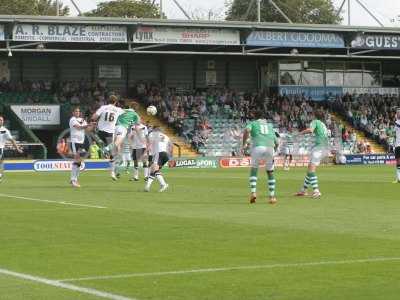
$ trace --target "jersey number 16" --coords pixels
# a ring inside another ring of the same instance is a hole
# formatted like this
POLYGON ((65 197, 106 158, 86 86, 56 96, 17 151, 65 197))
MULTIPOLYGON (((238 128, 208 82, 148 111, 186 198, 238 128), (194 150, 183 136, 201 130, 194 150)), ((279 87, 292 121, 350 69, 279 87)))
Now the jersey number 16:
POLYGON ((115 120, 115 115, 114 113, 110 113, 106 112, 104 117, 105 121, 112 122, 115 120))

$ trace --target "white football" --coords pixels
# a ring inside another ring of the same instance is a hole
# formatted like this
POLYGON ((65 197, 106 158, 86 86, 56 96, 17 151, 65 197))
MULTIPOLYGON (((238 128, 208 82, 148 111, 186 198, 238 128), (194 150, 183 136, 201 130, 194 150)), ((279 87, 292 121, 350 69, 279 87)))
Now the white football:
POLYGON ((152 115, 153 116, 157 114, 157 108, 155 106, 151 105, 152 106, 148 106, 146 110, 148 115, 152 115))

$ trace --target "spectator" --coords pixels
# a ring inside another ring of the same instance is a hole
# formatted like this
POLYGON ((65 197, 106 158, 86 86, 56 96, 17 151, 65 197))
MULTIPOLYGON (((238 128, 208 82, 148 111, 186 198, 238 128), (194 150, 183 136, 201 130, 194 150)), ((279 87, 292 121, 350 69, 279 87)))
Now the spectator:
POLYGON ((99 159, 100 157, 100 148, 97 144, 95 140, 93 140, 92 143, 89 148, 90 159, 99 159))

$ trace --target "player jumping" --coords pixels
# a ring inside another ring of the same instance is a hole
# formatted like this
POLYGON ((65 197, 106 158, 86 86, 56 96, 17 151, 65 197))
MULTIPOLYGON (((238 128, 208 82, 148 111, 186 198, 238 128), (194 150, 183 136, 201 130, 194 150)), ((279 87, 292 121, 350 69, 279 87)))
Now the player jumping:
MULTIPOLYGON (((91 120, 95 122, 97 121, 97 134, 103 143, 103 147, 110 145, 113 141, 116 124, 118 118, 124 111, 123 109, 117 106, 118 102, 118 98, 114 95, 111 95, 108 100, 108 104, 102 106, 92 115, 91 120)), ((111 166, 114 161, 112 155, 109 155, 110 161, 111 166)))
POLYGON ((266 168, 268 179, 269 201, 270 204, 274 204, 278 201, 275 196, 276 181, 274 177, 274 162, 275 148, 278 143, 278 135, 272 124, 267 122, 263 117, 262 113, 256 111, 255 115, 256 119, 247 125, 243 135, 243 141, 242 145, 245 150, 249 136, 251 139, 252 144, 251 155, 251 168, 249 180, 251 193, 250 198, 250 202, 251 204, 256 202, 257 194, 257 177, 260 161, 264 160, 266 164, 266 168))
POLYGON ((308 170, 305 178, 303 186, 299 192, 294 195, 299 196, 308 196, 307 191, 309 186, 311 186, 313 190, 312 198, 317 198, 321 197, 321 193, 319 189, 318 182, 318 178, 316 174, 316 170, 322 160, 328 156, 330 152, 329 147, 329 143, 328 130, 325 124, 323 123, 324 115, 322 111, 315 111, 315 118, 307 129, 303 130, 300 134, 315 134, 315 144, 311 151, 311 158, 308 166, 308 170))
POLYGON ((156 178, 159 182, 161 187, 159 192, 163 192, 168 189, 169 185, 166 183, 161 171, 162 168, 169 160, 170 155, 172 155, 172 144, 168 136, 161 132, 161 129, 158 127, 154 127, 152 132, 149 136, 150 158, 149 156, 150 166, 150 173, 145 187, 145 191, 149 193, 152 183, 156 178))
POLYGON ((395 150, 396 166, 396 181, 393 183, 400 183, 400 108, 398 108, 396 114, 395 128, 396 134, 395 150))
POLYGON ((117 168, 122 162, 122 153, 123 143, 130 129, 137 130, 137 126, 133 126, 139 124, 140 120, 139 116, 134 109, 138 104, 135 102, 130 102, 127 109, 125 109, 123 113, 118 117, 116 124, 114 137, 114 141, 112 145, 112 152, 114 159, 111 163, 111 177, 114 181, 117 180, 117 168))
POLYGON ((4 166, 4 151, 5 145, 7 141, 10 141, 15 149, 16 149, 18 153, 23 153, 23 151, 21 147, 16 144, 16 142, 11 135, 9 130, 8 129, 4 127, 4 120, 3 116, 0 116, 0 182, 1 182, 3 178, 4 166))

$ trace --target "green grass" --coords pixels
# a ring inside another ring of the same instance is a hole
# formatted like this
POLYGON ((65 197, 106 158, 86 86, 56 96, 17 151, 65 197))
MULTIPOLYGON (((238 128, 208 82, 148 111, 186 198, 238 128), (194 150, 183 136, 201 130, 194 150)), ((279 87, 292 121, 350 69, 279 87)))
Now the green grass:
MULTIPOLYGON (((214 272, 201 272, 140 276, 69 282, 77 285, 141 300, 152 299, 269 299, 278 300, 383 299, 400 299, 400 185, 392 184, 394 167, 325 167, 318 171, 323 197, 319 200, 291 197, 302 184, 305 169, 296 169, 289 172, 276 171, 278 204, 274 206, 267 205, 265 196, 266 188, 264 171, 260 173, 258 203, 252 206, 248 204, 248 169, 214 170, 165 170, 165 176, 171 187, 168 192, 159 195, 156 182, 151 193, 142 192, 143 182, 129 182, 126 176, 116 183, 110 181, 106 172, 84 172, 81 176, 82 189, 74 190, 68 186, 68 173, 8 173, 0 186, 0 194, 108 207, 103 209, 31 201, 0 196, 0 268, 55 280, 86 277, 249 266, 267 266, 259 269, 237 269, 214 272), (305 263, 361 260, 371 258, 399 258, 399 260, 310 265, 300 265, 305 263)), ((0 299, 101 299, 93 296, 0 274, 0 299)))

